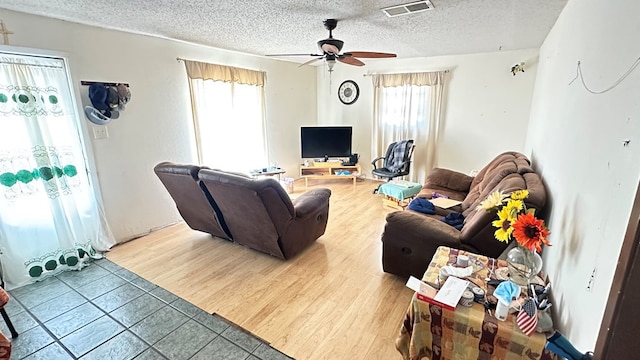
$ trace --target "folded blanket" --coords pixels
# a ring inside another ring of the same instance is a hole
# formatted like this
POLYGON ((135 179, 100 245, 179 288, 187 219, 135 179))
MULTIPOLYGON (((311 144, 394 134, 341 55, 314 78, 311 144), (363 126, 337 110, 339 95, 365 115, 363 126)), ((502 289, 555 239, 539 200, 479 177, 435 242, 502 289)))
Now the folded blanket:
POLYGON ((445 223, 454 227, 458 230, 461 230, 463 226, 464 220, 464 216, 460 213, 451 213, 441 219, 441 221, 445 222, 445 223))
POLYGON ((418 197, 413 199, 408 206, 408 209, 411 210, 426 214, 435 214, 435 206, 428 200, 427 199, 418 197))

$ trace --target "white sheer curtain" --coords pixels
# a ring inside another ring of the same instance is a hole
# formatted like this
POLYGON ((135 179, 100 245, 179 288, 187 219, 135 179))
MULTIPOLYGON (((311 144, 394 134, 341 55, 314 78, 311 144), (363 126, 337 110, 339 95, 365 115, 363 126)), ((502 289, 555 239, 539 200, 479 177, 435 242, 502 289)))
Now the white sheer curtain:
POLYGON ((372 76, 374 88, 374 123, 372 135, 372 153, 374 157, 384 156, 389 143, 413 138, 415 147, 409 180, 420 183, 424 183, 429 172, 436 166, 438 133, 440 127, 442 100, 445 72, 434 72, 398 74, 380 74, 372 76))
POLYGON ((65 62, 61 59, 0 53, 0 260, 2 264, 3 278, 9 290, 41 279, 67 269, 80 269, 90 257, 98 258, 115 243, 107 226, 88 176, 75 105, 72 97, 65 62))
POLYGON ((264 85, 266 73, 250 70, 185 60, 190 87, 199 160, 202 165, 221 169, 248 173, 251 169, 267 167, 264 85))

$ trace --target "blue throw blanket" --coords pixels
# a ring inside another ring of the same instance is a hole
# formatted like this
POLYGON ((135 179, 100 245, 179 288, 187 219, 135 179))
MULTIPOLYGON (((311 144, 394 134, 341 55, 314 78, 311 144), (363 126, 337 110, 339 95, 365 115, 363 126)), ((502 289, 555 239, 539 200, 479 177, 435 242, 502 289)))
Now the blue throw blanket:
POLYGON ((408 204, 408 209, 411 210, 426 214, 435 214, 435 206, 428 200, 424 198, 415 198, 408 204))
POLYGON ((408 149, 412 144, 412 140, 403 140, 396 143, 395 144, 388 159, 386 159, 387 163, 387 169, 392 172, 396 172, 401 169, 405 161, 405 155, 409 149, 408 149))
POLYGON ((451 213, 441 219, 441 221, 445 222, 445 223, 454 227, 458 230, 461 230, 463 226, 464 220, 464 216, 460 213, 451 213))

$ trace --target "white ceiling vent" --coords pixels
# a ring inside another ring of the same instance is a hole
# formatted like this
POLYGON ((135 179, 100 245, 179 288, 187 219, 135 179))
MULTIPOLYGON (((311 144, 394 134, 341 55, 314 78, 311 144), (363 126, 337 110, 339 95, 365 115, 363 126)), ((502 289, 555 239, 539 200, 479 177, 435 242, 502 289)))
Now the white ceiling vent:
POLYGON ((430 10, 434 8, 433 4, 428 0, 423 1, 417 1, 405 4, 397 5, 388 7, 381 9, 388 17, 393 17, 415 13, 430 10))

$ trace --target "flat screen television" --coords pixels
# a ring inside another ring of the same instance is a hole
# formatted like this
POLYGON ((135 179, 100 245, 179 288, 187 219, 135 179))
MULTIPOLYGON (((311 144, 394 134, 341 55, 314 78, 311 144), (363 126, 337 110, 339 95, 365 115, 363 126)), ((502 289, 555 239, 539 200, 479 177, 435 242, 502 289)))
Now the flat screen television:
POLYGON ((352 126, 320 126, 316 127, 301 127, 301 158, 324 158, 325 160, 330 157, 348 157, 351 155, 352 133, 352 126))

